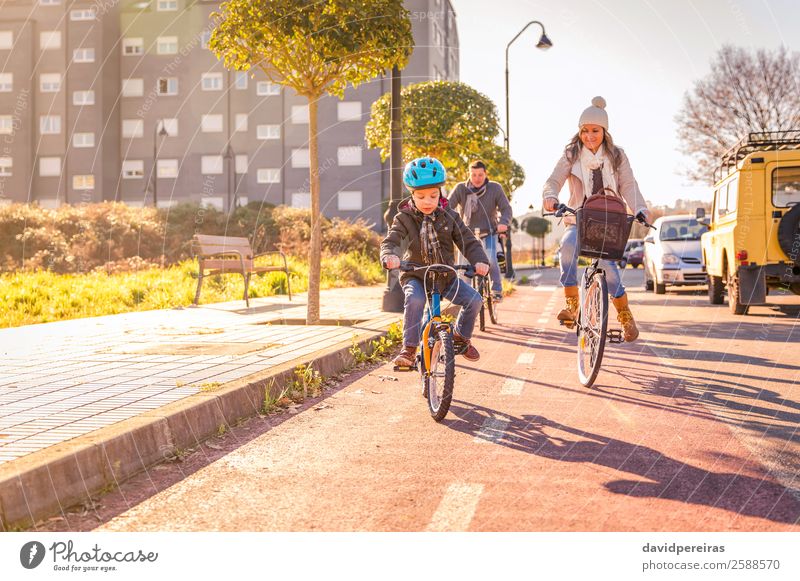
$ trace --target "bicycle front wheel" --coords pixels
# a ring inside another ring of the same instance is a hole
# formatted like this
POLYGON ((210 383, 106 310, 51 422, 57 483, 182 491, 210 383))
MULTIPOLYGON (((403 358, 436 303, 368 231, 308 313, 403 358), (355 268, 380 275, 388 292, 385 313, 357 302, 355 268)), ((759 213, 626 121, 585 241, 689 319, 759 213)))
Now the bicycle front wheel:
POLYGON ((447 329, 441 329, 438 333, 431 351, 431 368, 425 377, 425 389, 427 393, 429 411, 434 420, 440 421, 447 415, 452 399, 455 376, 455 354, 452 336, 447 329))
POLYGON ((600 369, 606 339, 608 320, 608 296, 607 283, 603 274, 596 272, 589 277, 584 273, 580 288, 580 308, 577 327, 578 344, 577 351, 579 379, 583 386, 590 387, 594 382, 600 369))
POLYGON ((494 300, 491 288, 487 281, 487 298, 486 302, 491 322, 496 325, 498 324, 497 304, 494 300))

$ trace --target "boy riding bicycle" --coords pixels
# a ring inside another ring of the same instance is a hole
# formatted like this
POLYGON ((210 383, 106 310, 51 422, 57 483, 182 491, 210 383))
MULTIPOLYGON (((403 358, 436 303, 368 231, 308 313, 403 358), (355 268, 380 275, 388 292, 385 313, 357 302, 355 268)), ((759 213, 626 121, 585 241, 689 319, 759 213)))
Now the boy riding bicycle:
MULTIPOLYGON (((395 249, 402 246, 404 260, 426 265, 439 264, 454 265, 454 244, 474 267, 478 275, 485 276, 489 271, 488 259, 481 244, 467 227, 456 212, 449 208, 441 189, 446 180, 446 170, 436 158, 417 158, 406 165, 403 176, 404 183, 411 192, 411 197, 398 205, 398 212, 381 246, 381 263, 388 269, 399 268, 400 262, 395 249)), ((405 297, 404 306, 403 349, 393 362, 396 366, 413 367, 420 338, 420 328, 426 303, 423 271, 401 273, 400 280, 405 297)), ((454 339, 465 344, 464 358, 476 362, 481 357, 470 341, 476 317, 482 305, 482 298, 473 288, 450 273, 445 276, 443 297, 462 307, 455 325, 454 339)))

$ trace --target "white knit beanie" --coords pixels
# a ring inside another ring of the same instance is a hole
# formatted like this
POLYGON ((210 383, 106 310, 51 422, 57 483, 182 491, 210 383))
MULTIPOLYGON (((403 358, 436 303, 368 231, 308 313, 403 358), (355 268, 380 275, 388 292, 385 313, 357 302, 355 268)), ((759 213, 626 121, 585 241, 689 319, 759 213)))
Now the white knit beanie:
POLYGON ((602 127, 606 130, 608 130, 608 116, 605 110, 606 102, 604 98, 600 96, 597 96, 592 99, 592 105, 584 110, 579 119, 579 128, 589 124, 597 125, 602 127))

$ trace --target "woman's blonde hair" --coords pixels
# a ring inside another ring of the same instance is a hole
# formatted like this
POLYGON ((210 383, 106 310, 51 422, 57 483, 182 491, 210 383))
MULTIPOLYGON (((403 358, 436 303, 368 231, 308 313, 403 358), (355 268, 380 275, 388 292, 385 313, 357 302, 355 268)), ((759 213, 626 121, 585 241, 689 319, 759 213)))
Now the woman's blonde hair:
MULTIPOLYGON (((619 148, 615 146, 612 137, 608 131, 604 129, 604 136, 603 143, 607 153, 611 160, 614 171, 617 172, 622 160, 622 154, 619 148)), ((580 129, 565 147, 564 153, 568 161, 572 163, 579 159, 581 150, 583 144, 580 138, 580 129)))

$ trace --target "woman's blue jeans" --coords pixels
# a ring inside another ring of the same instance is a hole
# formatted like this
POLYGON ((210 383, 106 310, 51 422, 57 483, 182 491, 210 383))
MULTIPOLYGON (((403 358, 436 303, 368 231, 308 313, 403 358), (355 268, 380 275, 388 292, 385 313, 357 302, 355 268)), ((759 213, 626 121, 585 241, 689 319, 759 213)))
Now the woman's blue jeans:
MULTIPOLYGON (((482 305, 482 299, 469 283, 456 277, 444 290, 441 296, 462 307, 456 321, 454 331, 469 340, 473 332, 475 320, 482 305)), ((426 297, 422 281, 415 278, 409 278, 402 286, 405 297, 404 302, 404 313, 403 342, 404 346, 418 346, 420 342, 421 325, 426 305, 426 297)))
MULTIPOLYGON (((559 255, 561 275, 560 280, 562 286, 578 286, 578 280, 577 271, 578 265, 577 230, 576 225, 569 225, 561 239, 561 246, 559 255)), ((618 298, 625 294, 625 289, 622 282, 616 261, 600 260, 600 265, 604 271, 610 295, 614 298, 618 298)))

